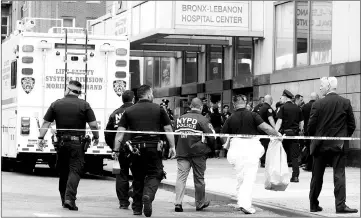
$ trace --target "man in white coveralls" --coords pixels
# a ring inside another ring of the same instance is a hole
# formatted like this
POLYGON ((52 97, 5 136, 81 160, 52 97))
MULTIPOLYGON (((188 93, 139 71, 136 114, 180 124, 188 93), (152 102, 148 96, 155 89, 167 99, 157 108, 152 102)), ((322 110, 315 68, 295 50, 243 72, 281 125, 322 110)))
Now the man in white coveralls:
MULTIPOLYGON (((252 207, 252 190, 256 177, 260 161, 260 157, 264 154, 264 149, 258 138, 235 138, 227 139, 227 142, 223 137, 224 146, 226 149, 229 147, 227 158, 230 164, 232 164, 236 172, 236 176, 238 181, 237 188, 237 204, 240 210, 246 214, 253 214, 257 211, 252 207)), ((221 133, 230 134, 235 134, 258 135, 260 134, 257 128, 269 135, 278 136, 283 136, 269 125, 263 121, 259 114, 246 110, 247 100, 246 96, 242 95, 235 95, 232 100, 235 111, 226 121, 222 129, 221 133)))

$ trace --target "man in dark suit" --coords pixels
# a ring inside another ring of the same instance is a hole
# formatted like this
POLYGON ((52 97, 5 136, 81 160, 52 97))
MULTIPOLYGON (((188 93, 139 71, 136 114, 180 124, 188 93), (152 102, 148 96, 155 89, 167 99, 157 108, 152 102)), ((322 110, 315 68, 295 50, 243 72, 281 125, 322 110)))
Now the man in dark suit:
MULTIPOLYGON (((336 94, 337 80, 335 77, 322 77, 321 82, 320 91, 324 98, 317 101, 312 105, 308 127, 308 133, 313 136, 340 137, 350 137, 353 133, 355 129, 355 120, 350 100, 344 98, 336 94)), ((315 212, 322 211, 318 199, 322 188, 324 171, 327 163, 329 163, 333 166, 334 184, 334 188, 336 213, 357 213, 358 209, 351 209, 345 204, 346 200, 345 168, 346 160, 344 149, 344 141, 338 140, 313 140, 310 146, 310 154, 314 156, 314 161, 312 171, 312 176, 309 195, 311 212, 315 212)))
MULTIPOLYGON (((314 102, 320 98, 316 92, 312 92, 310 95, 310 101, 304 105, 302 111, 304 119, 304 126, 306 127, 305 130, 306 130, 304 134, 306 136, 310 136, 308 132, 307 133, 308 120, 309 122, 311 108, 314 102)), ((305 141, 305 145, 304 152, 301 153, 304 153, 305 161, 305 167, 302 169, 306 171, 311 171, 312 169, 312 162, 313 158, 314 157, 310 156, 310 146, 311 140, 303 140, 305 141)))

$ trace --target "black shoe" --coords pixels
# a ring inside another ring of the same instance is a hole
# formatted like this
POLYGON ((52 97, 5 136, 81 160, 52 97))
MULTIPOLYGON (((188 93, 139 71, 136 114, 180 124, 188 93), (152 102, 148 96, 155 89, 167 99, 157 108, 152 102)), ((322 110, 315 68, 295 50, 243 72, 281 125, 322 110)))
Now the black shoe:
POLYGON ((311 207, 310 212, 319 212, 323 210, 323 208, 319 206, 315 207, 311 207))
POLYGON ((337 214, 342 213, 358 213, 358 210, 356 209, 352 209, 347 206, 344 207, 344 208, 340 210, 336 210, 336 212, 337 214))
POLYGON ((129 206, 123 205, 121 205, 120 204, 119 209, 128 209, 129 206))
POLYGON ((142 211, 139 211, 133 210, 133 215, 142 215, 142 211))
POLYGON ((76 206, 75 201, 65 200, 64 205, 64 206, 62 207, 67 208, 70 210, 78 211, 78 207, 76 206))
POLYGON ((143 204, 143 212, 146 217, 150 217, 152 214, 152 202, 150 201, 150 197, 148 195, 144 195, 142 198, 143 204))
POLYGON ((303 170, 308 172, 312 172, 312 170, 308 168, 304 167, 303 170))
POLYGON ((299 182, 299 178, 297 177, 292 177, 290 180, 290 182, 298 183, 299 182))
POLYGON ((183 210, 182 205, 178 204, 176 205, 175 206, 175 212, 183 212, 183 210))
POLYGON ((204 209, 205 208, 206 208, 210 205, 210 201, 205 201, 202 207, 198 208, 196 208, 196 211, 200 211, 204 209))
POLYGON ((265 163, 261 163, 260 167, 263 168, 265 168, 265 163))

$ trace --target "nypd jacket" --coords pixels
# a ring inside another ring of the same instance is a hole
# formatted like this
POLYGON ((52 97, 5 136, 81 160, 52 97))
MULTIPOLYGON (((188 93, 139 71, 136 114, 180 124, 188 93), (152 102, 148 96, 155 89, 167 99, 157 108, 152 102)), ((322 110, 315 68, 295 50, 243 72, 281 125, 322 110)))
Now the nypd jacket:
MULTIPOLYGON (((176 140, 177 145, 176 147, 177 157, 190 157, 201 156, 205 155, 214 150, 215 142, 215 137, 211 136, 212 137, 206 137, 203 140, 201 135, 188 135, 184 136, 180 135, 177 135, 176 140)), ((212 126, 206 117, 203 116, 200 111, 193 110, 183 115, 175 121, 175 132, 188 133, 188 134, 197 133, 215 133, 212 126)))
MULTIPOLYGON (((117 130, 118 126, 118 122, 119 122, 121 117, 125 110, 127 108, 133 105, 133 103, 124 103, 121 107, 117 109, 110 115, 109 120, 106 127, 106 130, 117 130)), ((108 146, 112 149, 114 148, 114 142, 116 134, 116 132, 104 132, 105 140, 108 146)))

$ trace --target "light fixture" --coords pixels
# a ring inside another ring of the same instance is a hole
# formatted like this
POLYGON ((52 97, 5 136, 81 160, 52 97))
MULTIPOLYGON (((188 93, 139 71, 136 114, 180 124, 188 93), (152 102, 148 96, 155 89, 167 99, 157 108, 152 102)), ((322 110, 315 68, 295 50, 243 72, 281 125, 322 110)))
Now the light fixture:
POLYGON ((90 57, 94 57, 94 53, 92 51, 90 54, 90 57))
POLYGON ((59 50, 58 52, 57 50, 56 55, 59 56, 60 54, 59 50))

